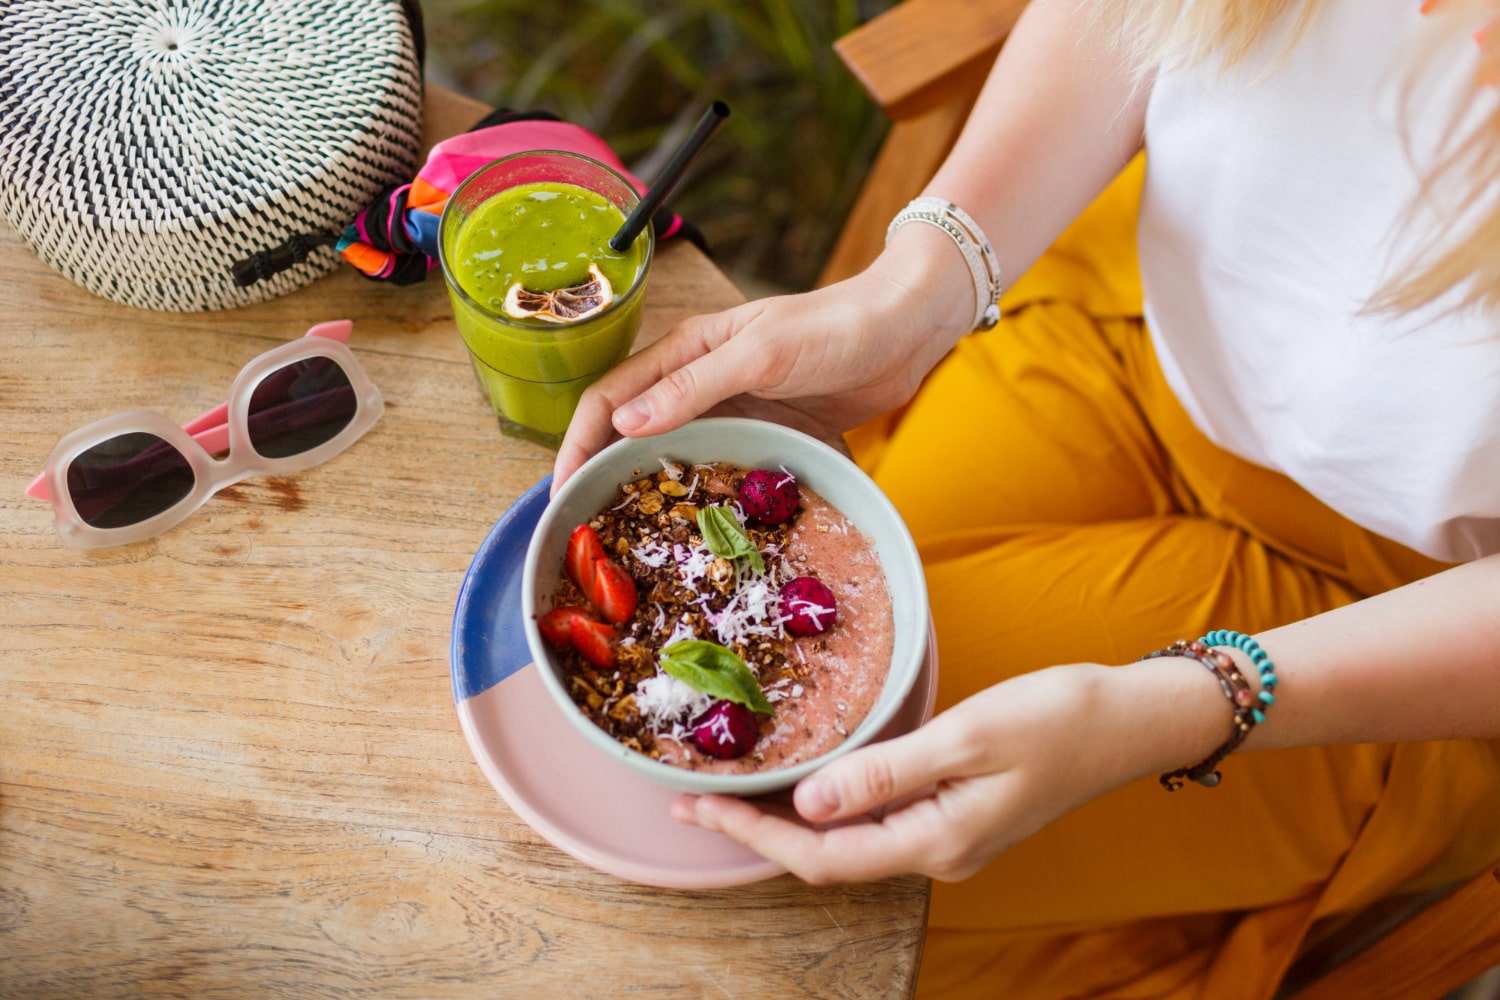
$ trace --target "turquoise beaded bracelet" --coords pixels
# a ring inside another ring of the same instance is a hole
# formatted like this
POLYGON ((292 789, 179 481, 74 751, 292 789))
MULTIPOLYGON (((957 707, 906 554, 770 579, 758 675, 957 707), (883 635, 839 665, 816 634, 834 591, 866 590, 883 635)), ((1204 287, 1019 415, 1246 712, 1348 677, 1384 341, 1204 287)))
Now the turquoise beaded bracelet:
POLYGON ((1208 646, 1228 646, 1240 649, 1247 654, 1258 672, 1261 689, 1257 698, 1262 704, 1260 708, 1252 709, 1252 714, 1257 724, 1265 721, 1265 711, 1275 702, 1274 691, 1278 682, 1274 664, 1256 640, 1248 635, 1230 630, 1214 630, 1201 637, 1199 641, 1208 646))

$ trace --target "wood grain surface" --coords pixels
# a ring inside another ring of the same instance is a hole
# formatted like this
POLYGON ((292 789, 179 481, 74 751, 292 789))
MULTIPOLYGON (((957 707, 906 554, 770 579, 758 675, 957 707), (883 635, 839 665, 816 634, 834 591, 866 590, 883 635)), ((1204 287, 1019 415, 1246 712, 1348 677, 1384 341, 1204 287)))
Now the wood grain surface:
POLYGON ((834 49, 877 106, 894 121, 908 120, 932 109, 972 95, 982 83, 1000 47, 1026 6, 1026 0, 905 0, 836 40, 834 49))
MULTIPOLYGON (((738 889, 692 892, 640 887, 590 869, 550 846, 509 810, 479 770, 459 728, 449 681, 449 626, 464 571, 504 508, 551 469, 552 452, 500 436, 466 361, 440 280, 402 289, 365 281, 347 267, 288 297, 227 313, 169 314, 140 311, 89 295, 38 261, 9 226, 0 223, 0 767, 0 997, 234 996, 899 998, 912 989, 925 921, 927 882, 914 878, 816 890, 786 876, 738 889), (61 434, 114 411, 146 408, 183 421, 221 402, 236 371, 254 356, 334 317, 354 320, 353 348, 388 402, 383 421, 341 457, 296 476, 252 479, 224 491, 172 532, 136 545, 79 553, 58 542, 49 506, 22 495, 61 434)), ((739 302, 736 288, 690 245, 669 245, 659 256, 648 291, 643 337, 657 337, 679 318, 739 302)), ((430 87, 428 138, 462 130, 484 111, 476 104, 430 87)))

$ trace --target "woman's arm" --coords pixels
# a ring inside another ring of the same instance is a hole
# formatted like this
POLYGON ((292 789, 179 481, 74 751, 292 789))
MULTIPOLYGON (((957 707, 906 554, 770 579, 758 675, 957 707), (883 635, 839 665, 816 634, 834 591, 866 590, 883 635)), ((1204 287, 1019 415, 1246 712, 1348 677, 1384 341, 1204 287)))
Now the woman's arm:
MULTIPOLYGON (((907 402, 925 375, 972 324, 976 294, 963 256, 946 234, 924 223, 904 225, 872 266, 857 277, 811 293, 763 300, 678 324, 664 339, 625 361, 583 395, 555 464, 554 489, 617 432, 641 437, 671 430, 726 400, 743 394, 784 403, 784 422, 834 434, 907 402)), ((1087 35, 1075 0, 1033 0, 1008 40, 957 145, 926 191, 955 202, 977 219, 995 249, 1006 281, 1018 278, 1139 149, 1147 87, 1133 90, 1128 71, 1099 39, 1087 35)))
MULTIPOLYGON (((923 192, 956 202, 974 216, 991 240, 1008 284, 1023 274, 1141 148, 1151 77, 1136 82, 1131 69, 1108 40, 1086 29, 1085 5, 1073 0, 1032 0, 1011 33, 952 152, 923 192)), ((931 228, 908 224, 901 232, 931 228)), ((946 266, 956 262, 944 255, 946 266)))
POLYGON ((1267 724, 1253 730, 1246 747, 1260 748, 1364 742, 1424 741, 1457 738, 1500 738, 1500 555, 1493 555, 1321 615, 1256 636, 1276 664, 1280 682, 1267 724))
MULTIPOLYGON (((793 798, 801 819, 815 824, 859 817, 915 796, 877 818, 824 831, 734 798, 683 796, 673 806, 674 818, 724 832, 812 882, 863 880, 911 871, 946 879, 967 877, 996 855, 1065 813, 1129 781, 1201 761, 1229 735, 1230 711, 1216 683, 1198 663, 1182 658, 1162 658, 1118 667, 1076 664, 1021 675, 972 696, 906 737, 857 750, 800 783, 793 798)), ((1310 745, 1500 737, 1500 555, 1493 555, 1375 597, 1256 636, 1277 667, 1276 702, 1240 751, 1310 745)), ((1257 676, 1242 653, 1234 651, 1248 679, 1257 676)))

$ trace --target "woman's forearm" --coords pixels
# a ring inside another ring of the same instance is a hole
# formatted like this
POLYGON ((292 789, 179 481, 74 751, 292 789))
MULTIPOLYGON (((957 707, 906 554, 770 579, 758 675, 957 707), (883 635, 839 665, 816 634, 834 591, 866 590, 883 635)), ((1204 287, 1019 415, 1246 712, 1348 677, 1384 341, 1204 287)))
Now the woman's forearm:
MULTIPOLYGON (((1329 612, 1255 635, 1275 665, 1278 683, 1264 723, 1254 728, 1243 746, 1245 750, 1376 742, 1409 742, 1461 738, 1500 739, 1500 555, 1494 555, 1329 612)), ((1101 672, 1101 739, 1128 750, 1118 761, 1120 781, 1186 766, 1204 758, 1228 736, 1230 712, 1218 686, 1200 665, 1186 658, 1159 658, 1101 672)), ((1242 651, 1226 648, 1251 680, 1258 674, 1242 651)))
POLYGON ((1150 79, 1137 85, 1122 55, 1096 32, 1087 31, 1085 6, 1073 0, 1032 0, 1008 39, 950 156, 925 190, 958 203, 974 216, 990 238, 1008 281, 1022 274, 1141 148, 1150 79))
MULTIPOLYGON (((974 217, 993 246, 1006 286, 1018 279, 1140 148, 1149 80, 1137 86, 1120 56, 1085 28, 1086 17, 1074 0, 1032 0, 1006 43, 952 152, 923 192, 954 202, 974 217)), ((913 361, 930 366, 971 326, 976 303, 970 275, 958 250, 943 232, 921 223, 902 226, 871 269, 872 276, 909 292, 892 308, 921 318, 910 328, 919 334, 912 345, 913 361)))
POLYGON ((1500 738, 1500 555, 1492 555, 1342 608, 1260 634, 1257 638, 1274 661, 1281 679, 1267 724, 1252 732, 1249 748, 1363 742, 1417 741, 1457 738, 1500 738))

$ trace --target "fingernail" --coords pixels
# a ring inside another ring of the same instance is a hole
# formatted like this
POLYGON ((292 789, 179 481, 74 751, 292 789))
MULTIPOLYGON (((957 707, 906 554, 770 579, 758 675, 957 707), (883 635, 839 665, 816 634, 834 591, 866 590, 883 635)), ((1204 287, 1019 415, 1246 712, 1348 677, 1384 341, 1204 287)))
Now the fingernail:
POLYGON ((840 806, 840 796, 836 781, 820 778, 812 778, 807 785, 805 793, 809 804, 821 813, 831 814, 837 811, 840 806))
POLYGON ((720 825, 713 806, 704 806, 700 799, 694 810, 694 822, 703 829, 715 832, 720 832, 720 825))
POLYGON ((651 409, 649 404, 645 399, 637 398, 626 403, 616 410, 613 417, 613 422, 617 429, 623 432, 633 431, 645 425, 651 417, 651 409))

